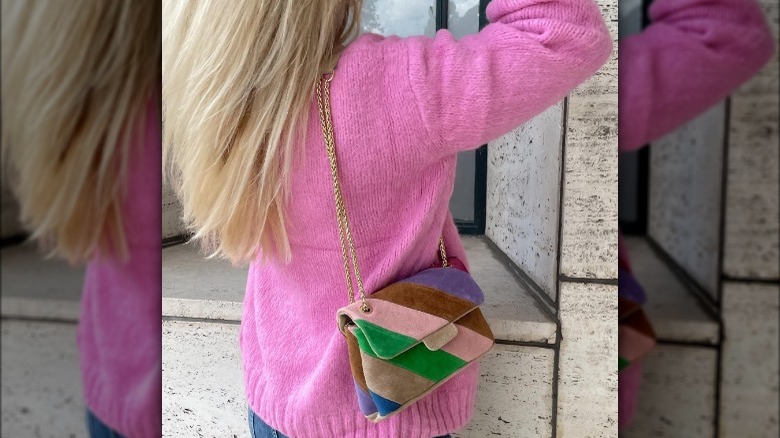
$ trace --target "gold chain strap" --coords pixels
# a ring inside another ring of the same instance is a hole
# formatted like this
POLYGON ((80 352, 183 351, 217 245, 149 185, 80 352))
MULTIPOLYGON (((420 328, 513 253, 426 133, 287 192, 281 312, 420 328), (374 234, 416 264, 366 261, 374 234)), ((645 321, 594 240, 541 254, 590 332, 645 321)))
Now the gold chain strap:
MULTIPOLYGON (((355 302, 352 278, 349 268, 349 258, 351 260, 362 304, 360 310, 365 313, 370 312, 372 308, 368 306, 356 254, 354 242, 348 220, 339 178, 334 139, 332 118, 330 106, 330 84, 335 72, 330 74, 317 85, 317 99, 322 130, 331 170, 339 231, 339 236, 350 304, 355 302)), ((443 267, 449 267, 443 236, 439 238, 439 249, 443 267)))

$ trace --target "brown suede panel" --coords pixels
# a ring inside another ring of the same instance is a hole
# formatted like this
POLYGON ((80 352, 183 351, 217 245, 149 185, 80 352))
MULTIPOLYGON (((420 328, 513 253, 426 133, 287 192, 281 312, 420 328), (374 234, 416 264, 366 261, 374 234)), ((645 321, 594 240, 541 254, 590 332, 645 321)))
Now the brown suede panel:
POLYGON ((404 306, 422 311, 445 319, 451 322, 462 315, 475 307, 475 304, 467 300, 451 295, 445 293, 430 287, 409 283, 395 283, 369 296, 373 298, 388 301, 404 306))
POLYGON ((490 339, 495 340, 492 332, 480 309, 476 309, 454 322, 458 325, 463 326, 477 333, 490 339))
POLYGON ((362 360, 365 367, 365 372, 366 378, 373 392, 385 398, 400 404, 403 404, 412 399, 417 397, 424 392, 435 385, 435 382, 406 369, 373 357, 367 354, 363 354, 362 360))
POLYGON ((345 330, 351 369, 353 377, 359 386, 368 394, 368 387, 365 378, 362 361, 362 356, 357 339, 351 331, 345 330))

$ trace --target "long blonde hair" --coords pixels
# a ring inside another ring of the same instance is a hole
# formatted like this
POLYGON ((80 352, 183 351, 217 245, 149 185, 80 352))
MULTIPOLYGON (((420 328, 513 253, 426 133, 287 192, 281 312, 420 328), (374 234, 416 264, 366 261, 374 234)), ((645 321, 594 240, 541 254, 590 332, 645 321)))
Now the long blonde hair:
POLYGON ((2 0, 2 153, 4 174, 19 201, 21 222, 46 249, 73 262, 85 261, 97 254, 111 254, 124 259, 128 254, 122 219, 122 191, 131 138, 142 122, 148 100, 159 85, 160 63, 160 4, 155 0, 112 1, 96 0, 64 1, 27 0, 2 0))
POLYGON ((291 166, 295 155, 293 144, 303 141, 309 107, 319 76, 332 66, 344 45, 357 34, 362 0, 262 0, 234 2, 164 0, 163 59, 163 158, 171 166, 170 177, 173 187, 182 203, 184 222, 208 253, 227 258, 237 264, 273 254, 289 260, 290 248, 285 227, 285 204, 288 200, 291 166))

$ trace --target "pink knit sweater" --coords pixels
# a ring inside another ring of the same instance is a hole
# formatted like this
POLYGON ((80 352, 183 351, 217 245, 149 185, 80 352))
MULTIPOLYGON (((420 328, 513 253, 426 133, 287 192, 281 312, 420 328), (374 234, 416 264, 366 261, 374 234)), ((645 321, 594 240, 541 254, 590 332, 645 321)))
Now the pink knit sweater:
MULTIPOLYGON (((453 189, 457 152, 477 147, 513 129, 556 102, 605 63, 611 49, 611 40, 594 0, 493 0, 486 9, 490 24, 479 33, 456 41, 448 31, 440 31, 433 39, 425 37, 404 38, 364 35, 349 45, 339 61, 331 87, 335 137, 344 194, 366 290, 370 292, 429 267, 437 258, 437 238, 443 230, 450 254, 465 260, 464 252, 447 205, 453 189)), ((292 250, 292 262, 253 263, 249 270, 240 338, 249 406, 268 424, 293 438, 354 437, 379 438, 425 438, 457 431, 470 421, 474 407, 478 370, 476 363, 400 414, 375 425, 359 412, 344 339, 337 329, 335 311, 348 303, 340 250, 330 174, 315 102, 311 104, 307 144, 301 144, 303 159, 295 164, 287 224, 292 250)))
POLYGON ((84 281, 78 339, 85 404, 101 421, 128 438, 159 438, 161 434, 161 285, 161 216, 161 135, 158 97, 150 100, 144 129, 132 142, 128 171, 128 179, 124 196, 123 218, 130 254, 129 260, 123 263, 112 256, 94 259, 88 264, 84 281))

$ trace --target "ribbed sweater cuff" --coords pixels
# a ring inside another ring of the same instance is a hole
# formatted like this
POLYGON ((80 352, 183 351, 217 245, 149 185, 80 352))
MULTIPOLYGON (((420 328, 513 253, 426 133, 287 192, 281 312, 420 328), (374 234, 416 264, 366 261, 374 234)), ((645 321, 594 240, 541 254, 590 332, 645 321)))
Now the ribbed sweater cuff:
POLYGON ((99 420, 118 433, 127 438, 158 438, 162 435, 161 412, 149 412, 144 415, 127 411, 122 403, 107 397, 107 392, 103 389, 99 373, 82 371, 85 405, 99 420))
POLYGON ((298 438, 333 437, 348 438, 430 438, 458 431, 471 421, 473 414, 476 395, 475 391, 453 391, 446 394, 435 394, 419 400, 402 412, 378 424, 373 423, 364 417, 355 405, 353 412, 346 412, 339 416, 323 417, 315 414, 304 418, 297 418, 285 412, 284 407, 271 401, 250 400, 249 404, 253 411, 265 422, 286 435, 298 438))

